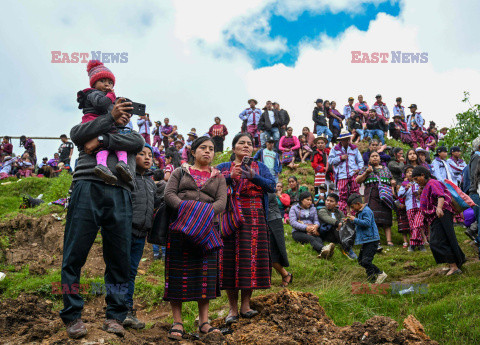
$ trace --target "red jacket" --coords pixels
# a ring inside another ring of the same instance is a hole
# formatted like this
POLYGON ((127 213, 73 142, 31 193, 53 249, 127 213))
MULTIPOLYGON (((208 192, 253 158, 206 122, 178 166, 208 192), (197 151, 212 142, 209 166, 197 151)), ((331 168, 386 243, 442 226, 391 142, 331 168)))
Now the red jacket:
POLYGON ((324 152, 318 151, 318 148, 315 152, 313 160, 311 164, 313 169, 314 169, 315 173, 324 173, 327 171, 328 167, 328 157, 330 152, 330 148, 325 148, 324 152), (324 153, 325 155, 325 162, 324 159, 324 153))

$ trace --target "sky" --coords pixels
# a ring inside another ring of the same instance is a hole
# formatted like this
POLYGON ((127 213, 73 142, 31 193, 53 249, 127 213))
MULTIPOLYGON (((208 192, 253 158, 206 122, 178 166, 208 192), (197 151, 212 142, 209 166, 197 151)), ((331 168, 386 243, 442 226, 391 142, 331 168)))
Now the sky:
MULTIPOLYGON (((396 97, 402 96, 405 106, 415 102, 427 121, 433 120, 440 126, 452 125, 456 113, 468 109, 462 101, 464 91, 470 91, 472 104, 480 102, 480 46, 478 42, 480 3, 473 0, 456 1, 444 0, 366 0, 246 0, 242 1, 210 0, 117 1, 108 3, 95 1, 12 1, 4 4, 6 16, 0 22, 0 62, 3 68, 0 83, 1 126, 0 135, 59 136, 81 121, 82 114, 76 102, 76 92, 89 86, 86 63, 52 63, 52 51, 88 53, 99 51, 106 53, 127 53, 127 63, 106 63, 116 77, 115 94, 145 104, 153 120, 162 120, 168 116, 184 135, 193 127, 204 134, 212 124, 215 116, 219 115, 231 134, 238 133, 241 123, 237 116, 247 105, 248 98, 256 98, 262 108, 267 100, 277 101, 289 112, 294 133, 299 134, 304 126, 312 127, 311 115, 315 99, 320 98, 336 101, 341 111, 348 97, 362 94, 370 106, 379 92, 391 110, 396 97), (352 63, 352 50, 367 53, 389 53, 388 63, 352 63), (428 63, 391 63, 391 51, 406 53, 428 53, 428 63)), ((51 158, 61 142, 38 140, 37 156, 51 158)), ((20 153, 18 141, 14 141, 15 152, 20 153)), ((233 134, 225 142, 229 148, 233 134)))

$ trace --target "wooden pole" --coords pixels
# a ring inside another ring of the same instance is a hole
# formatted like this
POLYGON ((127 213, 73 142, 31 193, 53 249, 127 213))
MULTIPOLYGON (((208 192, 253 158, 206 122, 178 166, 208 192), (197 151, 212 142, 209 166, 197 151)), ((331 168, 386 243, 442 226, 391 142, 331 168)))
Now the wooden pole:
MULTIPOLYGON (((32 139, 45 140, 60 140, 60 137, 39 137, 28 136, 26 137, 32 139)), ((20 136, 7 136, 10 137, 12 139, 20 139, 20 136)), ((0 136, 0 138, 6 137, 4 136, 0 136)), ((68 138, 66 139, 70 140, 70 138, 68 138)))

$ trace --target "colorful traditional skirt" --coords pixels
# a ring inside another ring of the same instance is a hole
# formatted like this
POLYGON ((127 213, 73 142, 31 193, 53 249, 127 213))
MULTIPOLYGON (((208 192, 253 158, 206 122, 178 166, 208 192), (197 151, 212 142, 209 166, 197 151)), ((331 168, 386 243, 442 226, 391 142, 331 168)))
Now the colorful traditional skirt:
POLYGON ((240 196, 240 203, 244 219, 242 227, 230 236, 224 239, 224 247, 220 252, 220 283, 221 289, 229 290, 244 289, 265 289, 270 288, 271 265, 269 251, 269 235, 261 195, 253 197, 240 196))
POLYGON ((406 209, 397 209, 396 214, 397 214, 398 228, 398 232, 401 233, 406 233, 406 234, 410 233, 409 219, 408 218, 406 209))
POLYGON ((189 241, 183 233, 169 231, 167 238, 165 270, 165 284, 164 301, 179 301, 184 302, 188 301, 209 300, 220 296, 218 262, 218 252, 211 253, 206 255, 202 253, 202 249, 189 241))

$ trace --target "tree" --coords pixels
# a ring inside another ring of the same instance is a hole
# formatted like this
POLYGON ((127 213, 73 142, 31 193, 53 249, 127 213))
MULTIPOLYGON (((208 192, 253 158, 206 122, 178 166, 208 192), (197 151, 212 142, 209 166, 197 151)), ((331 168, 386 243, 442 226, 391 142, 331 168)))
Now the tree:
POLYGON ((457 146, 461 148, 463 155, 463 159, 467 162, 469 162, 472 151, 472 141, 480 136, 480 105, 476 104, 472 106, 469 100, 470 96, 469 92, 464 91, 464 99, 461 101, 471 106, 467 111, 457 114, 455 124, 448 131, 443 141, 444 146, 448 147, 457 146))

